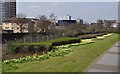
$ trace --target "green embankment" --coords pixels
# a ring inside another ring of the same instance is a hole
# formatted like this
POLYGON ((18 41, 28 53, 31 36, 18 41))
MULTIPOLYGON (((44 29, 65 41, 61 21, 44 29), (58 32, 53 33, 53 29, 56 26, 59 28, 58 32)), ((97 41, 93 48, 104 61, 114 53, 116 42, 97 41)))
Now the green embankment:
POLYGON ((114 34, 109 37, 105 37, 105 38, 100 40, 94 39, 95 43, 87 44, 86 45, 72 46, 71 49, 75 50, 70 54, 67 55, 63 57, 59 57, 51 58, 47 60, 39 61, 35 61, 27 62, 19 64, 18 65, 19 68, 17 69, 9 69, 9 66, 7 64, 3 65, 3 71, 10 72, 81 72, 85 70, 91 63, 101 55, 107 50, 114 44, 118 41, 118 34, 114 34))

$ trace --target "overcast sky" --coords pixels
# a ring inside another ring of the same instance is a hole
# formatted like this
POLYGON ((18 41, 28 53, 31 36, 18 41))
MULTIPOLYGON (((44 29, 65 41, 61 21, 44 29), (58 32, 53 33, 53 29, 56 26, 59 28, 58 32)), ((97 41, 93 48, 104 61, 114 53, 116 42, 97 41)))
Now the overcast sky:
POLYGON ((44 14, 44 15, 48 16, 52 13, 55 13, 56 16, 61 17, 67 15, 65 14, 69 14, 71 15, 73 19, 80 18, 84 20, 85 21, 90 22, 94 22, 99 19, 118 19, 118 3, 116 2, 18 2, 17 5, 17 13, 23 13, 27 15, 29 17, 36 17, 40 14, 44 14))

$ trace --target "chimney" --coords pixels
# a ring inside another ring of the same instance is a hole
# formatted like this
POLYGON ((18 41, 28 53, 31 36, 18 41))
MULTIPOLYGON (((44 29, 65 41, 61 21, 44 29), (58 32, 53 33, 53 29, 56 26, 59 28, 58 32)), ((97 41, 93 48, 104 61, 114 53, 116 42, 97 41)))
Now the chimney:
POLYGON ((71 16, 69 16, 69 20, 71 20, 71 16))

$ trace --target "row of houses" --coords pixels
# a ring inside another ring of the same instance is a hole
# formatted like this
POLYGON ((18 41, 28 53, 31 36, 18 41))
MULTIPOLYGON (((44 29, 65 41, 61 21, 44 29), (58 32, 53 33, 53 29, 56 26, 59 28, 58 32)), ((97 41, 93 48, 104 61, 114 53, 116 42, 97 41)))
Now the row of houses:
MULTIPOLYGON (((42 33, 40 32, 45 33, 47 30, 48 32, 51 28, 51 26, 53 26, 57 29, 61 29, 66 27, 63 26, 68 25, 66 26, 79 23, 83 25, 86 25, 88 24, 85 24, 84 23, 82 19, 76 20, 72 20, 70 15, 69 17, 68 15, 68 19, 64 20, 66 19, 62 20, 57 20, 57 22, 54 22, 50 20, 41 20, 33 18, 11 18, 4 20, 1 26, 0 26, 2 30, 2 33, 30 33, 35 32, 42 33)), ((89 24, 88 25, 93 28, 95 29, 99 29, 101 27, 106 27, 108 28, 113 27, 117 27, 118 25, 118 24, 116 20, 98 20, 97 23, 93 23, 89 24)))
POLYGON ((117 20, 98 20, 97 23, 91 23, 90 25, 93 27, 98 28, 102 27, 107 28, 114 28, 118 26, 118 24, 117 20))
POLYGON ((32 30, 31 26, 32 27, 34 23, 34 22, 31 21, 31 20, 23 18, 24 19, 10 18, 5 20, 4 20, 2 24, 2 32, 5 33, 26 33, 30 32, 30 28, 32 30))
POLYGON ((51 26, 53 26, 57 29, 61 29, 61 26, 73 24, 80 22, 82 24, 83 24, 83 20, 77 21, 78 20, 73 20, 72 21, 71 16, 68 16, 69 19, 59 20, 56 21, 58 22, 55 22, 51 20, 43 20, 32 18, 9 18, 3 21, 2 26, 1 24, 2 32, 3 33, 29 33, 33 32, 37 30, 38 33, 45 32, 46 32, 46 31, 51 29, 51 26))
POLYGON ((51 23, 49 20, 45 20, 44 22, 39 20, 40 19, 28 18, 10 18, 5 20, 4 20, 1 26, 2 32, 3 33, 31 33, 35 31, 36 31, 37 28, 37 32, 46 32, 46 27, 42 25, 42 24, 46 25, 47 23, 47 26, 52 24, 51 23), (41 26, 40 25, 39 30, 38 30, 37 26, 38 28, 37 24, 41 24, 41 26))

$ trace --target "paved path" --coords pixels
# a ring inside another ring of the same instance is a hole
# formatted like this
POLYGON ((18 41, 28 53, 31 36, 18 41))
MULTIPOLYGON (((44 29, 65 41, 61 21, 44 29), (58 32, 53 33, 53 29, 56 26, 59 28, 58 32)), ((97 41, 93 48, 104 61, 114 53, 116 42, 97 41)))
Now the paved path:
POLYGON ((118 60, 120 60, 118 57, 119 55, 120 57, 120 49, 118 49, 120 46, 120 41, 118 42, 111 48, 98 60, 97 61, 97 62, 90 67, 87 71, 88 72, 116 72, 120 71, 120 68, 118 71, 118 60), (119 51, 118 52, 118 50, 119 50, 119 51))

